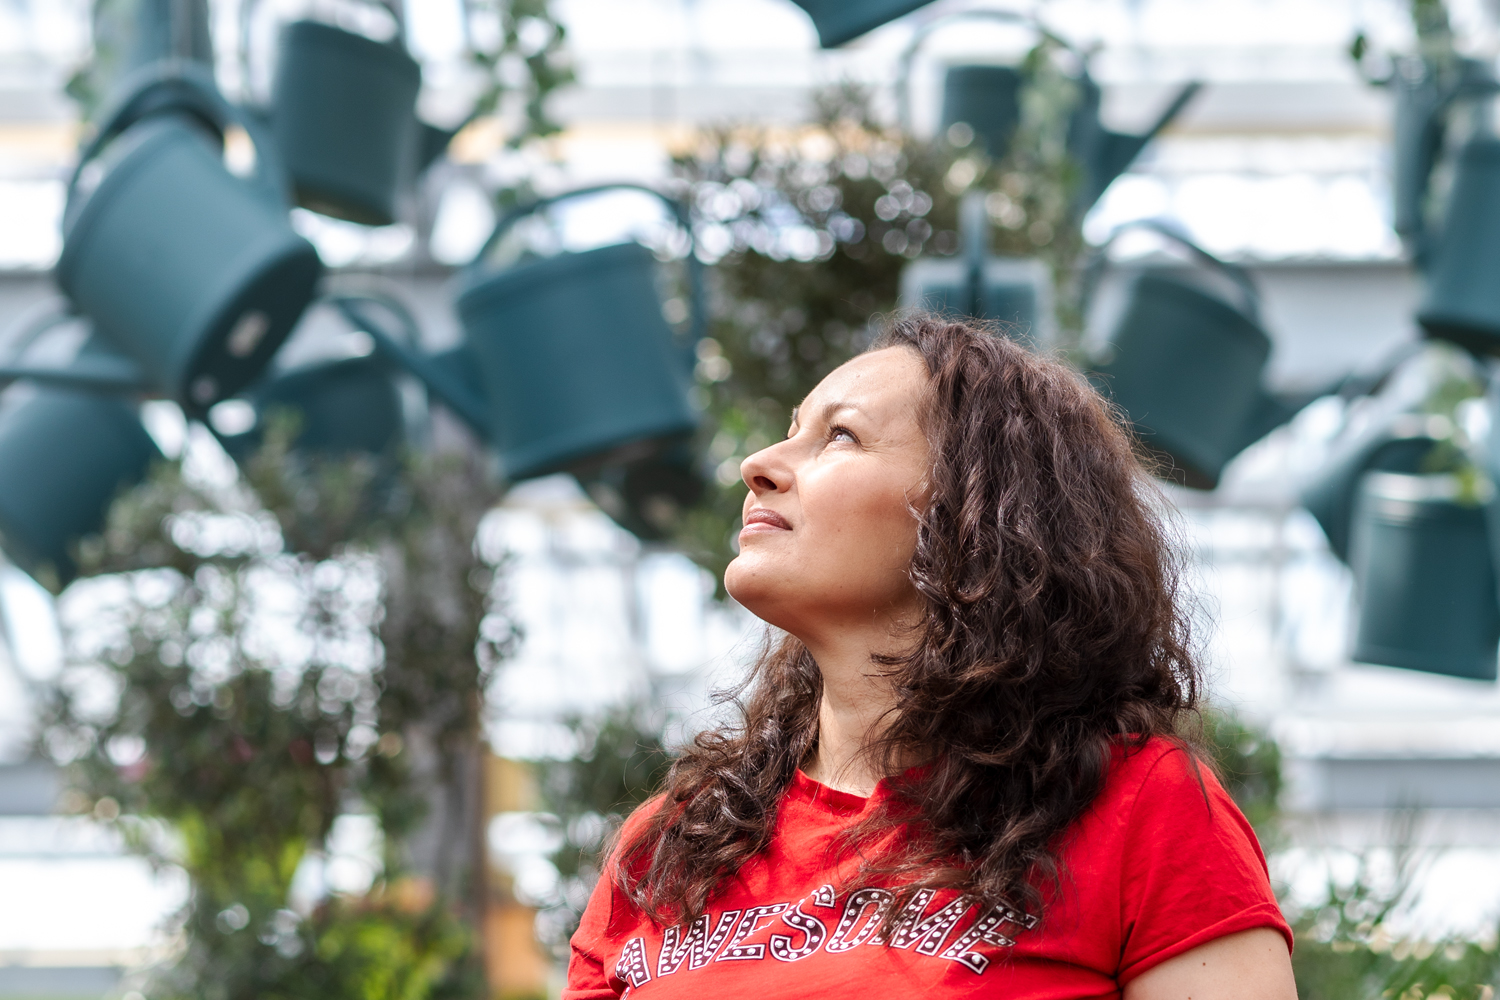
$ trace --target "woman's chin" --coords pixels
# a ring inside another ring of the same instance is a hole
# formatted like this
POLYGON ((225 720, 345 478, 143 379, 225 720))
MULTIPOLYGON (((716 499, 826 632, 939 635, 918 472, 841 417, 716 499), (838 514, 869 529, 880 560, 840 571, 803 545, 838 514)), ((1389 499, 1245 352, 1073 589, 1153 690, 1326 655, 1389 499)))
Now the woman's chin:
POLYGON ((724 575, 725 589, 735 601, 757 616, 766 619, 766 612, 776 604, 787 584, 784 574, 779 574, 761 558, 754 554, 742 552, 727 565, 724 575))

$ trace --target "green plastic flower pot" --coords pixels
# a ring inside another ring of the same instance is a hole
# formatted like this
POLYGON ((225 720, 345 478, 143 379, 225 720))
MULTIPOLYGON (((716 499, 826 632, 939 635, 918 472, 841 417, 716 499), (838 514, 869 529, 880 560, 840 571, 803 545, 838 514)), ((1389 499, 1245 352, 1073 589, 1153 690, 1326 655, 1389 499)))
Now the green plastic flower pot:
POLYGON ((1459 156, 1443 225, 1429 262, 1426 293, 1417 317, 1429 337, 1451 341, 1475 352, 1500 354, 1500 232, 1500 139, 1482 138, 1468 142, 1459 156))
POLYGON ((1457 677, 1494 681, 1497 677, 1497 649, 1500 645, 1500 615, 1485 512, 1480 505, 1461 502, 1455 477, 1373 472, 1362 478, 1350 538, 1350 552, 1360 605, 1353 660, 1457 677))
POLYGON ((63 251, 55 271, 58 284, 79 311, 90 318, 104 337, 139 365, 151 385, 198 414, 257 378, 311 300, 322 266, 312 246, 291 229, 279 191, 271 145, 252 120, 228 107, 196 69, 160 65, 123 101, 82 156, 70 190, 63 251), (254 183, 231 174, 199 119, 205 106, 241 123, 257 141, 259 177, 254 183), (198 103, 181 114, 171 113, 155 98, 187 89, 198 103), (80 181, 95 164, 102 174, 88 191, 80 181))
POLYGON ((397 42, 386 44, 320 22, 303 20, 289 24, 282 30, 272 94, 270 122, 298 204, 324 214, 368 225, 386 225, 394 222, 398 200, 419 136, 414 107, 421 82, 420 67, 397 42))
POLYGON ((971 127, 992 159, 1003 158, 1020 117, 1020 95, 1025 79, 1017 67, 998 65, 962 65, 950 67, 945 73, 941 119, 941 128, 946 130, 956 123, 965 123, 971 127))
POLYGON ((77 575, 72 549, 81 538, 98 532, 104 525, 110 504, 121 491, 143 480, 160 453, 131 405, 117 396, 48 388, 0 416, 0 544, 15 563, 52 590, 58 591, 77 575))
POLYGON ((1333 454, 1320 472, 1301 490, 1300 501, 1324 530, 1331 551, 1342 561, 1349 561, 1349 533, 1360 482, 1367 472, 1380 471, 1420 474, 1424 462, 1445 435, 1432 419, 1416 414, 1404 414, 1388 424, 1347 444, 1333 454))

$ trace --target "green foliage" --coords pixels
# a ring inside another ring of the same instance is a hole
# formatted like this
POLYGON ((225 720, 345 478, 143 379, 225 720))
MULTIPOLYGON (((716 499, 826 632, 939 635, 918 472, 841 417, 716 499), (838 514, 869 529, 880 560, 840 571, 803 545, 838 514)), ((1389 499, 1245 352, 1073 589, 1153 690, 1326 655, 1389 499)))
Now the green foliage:
POLYGON ((643 706, 623 705, 594 718, 573 718, 567 721, 579 750, 569 759, 537 763, 543 809, 557 819, 561 842, 550 858, 562 877, 556 900, 552 900, 542 926, 544 940, 561 960, 566 958, 568 940, 599 877, 604 850, 626 816, 659 789, 671 764, 660 729, 643 706))
MULTIPOLYGON (((1322 901, 1304 908, 1284 902, 1296 939, 1293 963, 1299 1000, 1421 1000, 1425 997, 1452 1000, 1493 1000, 1493 988, 1500 984, 1500 951, 1493 937, 1484 942, 1454 938, 1421 941, 1392 930, 1392 921, 1415 901, 1420 884, 1420 858, 1411 846, 1417 815, 1408 813, 1391 833, 1387 847, 1358 856, 1352 876, 1345 880, 1328 877, 1322 901)), ((1285 836, 1280 828, 1281 752, 1269 734, 1232 713, 1213 708, 1203 715, 1203 737, 1225 786, 1251 822, 1269 853, 1284 846, 1285 836)))
MULTIPOLYGON (((706 132, 696 149, 675 158, 675 172, 697 209, 699 251, 718 260, 712 271, 710 336, 698 346, 697 393, 707 412, 706 450, 717 476, 704 501, 681 519, 676 541, 719 578, 730 557, 743 494, 736 468, 745 456, 784 435, 791 410, 824 375, 867 346, 882 318, 896 309, 902 268, 919 255, 950 256, 958 252, 957 213, 959 198, 969 190, 988 191, 991 250, 1003 256, 1041 256, 1064 285, 1084 244, 1071 208, 1078 173, 1064 149, 1067 116, 1075 91, 1043 47, 1032 53, 1022 123, 1003 161, 990 162, 977 143, 921 142, 875 120, 868 92, 850 84, 817 94, 812 122, 794 131, 745 126, 706 132)), ((1076 313, 1064 299, 1063 325, 1076 326, 1076 313)))
POLYGON ((1269 735, 1232 713, 1212 707, 1203 713, 1204 740, 1223 784, 1268 849, 1275 844, 1278 833, 1276 825, 1280 812, 1279 800, 1282 788, 1281 755, 1279 747, 1269 735))
POLYGON ((562 128, 549 114, 546 105, 551 93, 575 80, 565 48, 566 26, 552 13, 549 0, 476 0, 466 6, 472 23, 471 38, 477 34, 493 36, 490 44, 480 44, 471 49, 470 58, 483 71, 488 83, 476 106, 477 114, 495 114, 507 90, 516 92, 524 99, 522 125, 507 138, 507 145, 516 148, 532 138, 554 134, 562 128))
MULTIPOLYGON (((465 779, 459 763, 478 750, 480 693, 515 638, 514 625, 493 600, 494 570, 474 550, 477 523, 498 497, 473 459, 450 454, 418 457, 398 464, 366 458, 310 462, 287 450, 295 427, 278 421, 239 481, 214 481, 177 462, 162 463, 148 482, 114 504, 105 533, 79 553, 85 574, 60 600, 69 653, 42 738, 53 756, 71 764, 75 785, 102 819, 120 818, 134 848, 156 862, 181 866, 191 880, 191 899, 180 917, 184 950, 150 995, 220 998, 302 997, 399 998, 482 995, 460 897, 407 856, 404 842, 423 819, 432 784, 456 786, 465 779), (292 877, 305 856, 324 853, 336 817, 359 808, 373 811, 384 835, 384 873, 364 900, 332 899, 308 915, 290 910, 292 877), (411 758, 418 743, 439 763, 425 768, 411 758)), ((449 866, 467 870, 468 853, 449 866)))
POLYGON ((1324 901, 1290 917, 1298 943, 1292 959, 1300 999, 1307 1000, 1416 1000, 1444 997, 1450 1000, 1492 1000, 1495 986, 1500 985, 1500 951, 1492 937, 1487 943, 1457 938, 1422 940, 1393 934, 1389 921, 1414 899, 1418 872, 1415 855, 1403 842, 1407 837, 1399 832, 1394 838, 1394 878, 1379 879, 1370 853, 1358 858, 1355 876, 1346 883, 1329 878, 1324 901))

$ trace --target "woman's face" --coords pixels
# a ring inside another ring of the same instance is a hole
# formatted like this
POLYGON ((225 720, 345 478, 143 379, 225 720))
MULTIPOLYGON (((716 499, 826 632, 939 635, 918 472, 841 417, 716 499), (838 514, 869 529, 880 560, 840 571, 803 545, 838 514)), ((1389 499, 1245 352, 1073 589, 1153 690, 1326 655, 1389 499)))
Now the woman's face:
POLYGON ((915 607, 918 598, 907 576, 918 532, 913 507, 921 509, 930 451, 917 421, 929 378, 921 358, 907 347, 894 347, 860 355, 827 375, 795 411, 787 438, 746 458, 740 469, 750 491, 745 501, 739 553, 726 570, 725 584, 729 594, 759 617, 807 641, 823 629, 888 621, 915 607))

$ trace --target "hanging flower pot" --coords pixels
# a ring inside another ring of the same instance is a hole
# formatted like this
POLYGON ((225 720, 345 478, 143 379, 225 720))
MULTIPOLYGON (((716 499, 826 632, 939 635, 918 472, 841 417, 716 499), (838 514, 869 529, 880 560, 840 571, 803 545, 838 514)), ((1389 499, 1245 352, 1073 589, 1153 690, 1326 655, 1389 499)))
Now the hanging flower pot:
POLYGON ((290 229, 271 144, 254 120, 225 103, 200 69, 180 63, 153 66, 108 116, 83 154, 70 186, 63 250, 55 274, 59 285, 78 310, 92 319, 101 335, 139 365, 149 383, 197 414, 254 380, 289 333, 313 295, 322 267, 312 246, 290 229), (238 122, 255 140, 258 164, 253 182, 231 174, 204 123, 210 117, 219 127, 238 122))
POLYGON ((1500 614, 1485 511, 1475 498, 1464 498, 1459 477, 1373 472, 1362 478, 1350 536, 1350 557, 1359 596, 1359 614, 1353 660, 1491 682, 1497 678, 1497 649, 1500 645, 1500 614))

